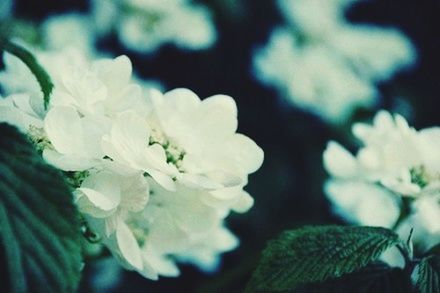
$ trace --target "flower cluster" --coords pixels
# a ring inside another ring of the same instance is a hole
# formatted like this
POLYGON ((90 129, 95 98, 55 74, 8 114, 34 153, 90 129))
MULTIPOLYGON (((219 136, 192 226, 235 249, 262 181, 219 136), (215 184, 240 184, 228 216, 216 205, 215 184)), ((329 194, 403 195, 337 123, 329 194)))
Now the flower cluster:
POLYGON ((336 212, 351 222, 364 225, 382 226, 396 229, 406 238, 410 229, 414 227, 414 240, 417 248, 423 251, 440 241, 440 127, 435 127, 423 129, 418 131, 408 125, 405 119, 399 115, 393 115, 385 111, 380 111, 374 118, 372 125, 361 123, 354 124, 352 130, 355 137, 361 141, 362 145, 355 156, 336 142, 330 142, 324 153, 324 166, 333 177, 326 182, 324 189, 336 212))
POLYGON ((75 51, 38 53, 38 58, 52 78, 54 88, 48 109, 44 109, 42 95, 30 71, 13 56, 4 54, 6 69, 0 76, 0 84, 9 95, 0 101, 0 119, 13 124, 29 136, 43 156, 49 163, 63 171, 73 190, 76 204, 83 215, 88 233, 93 233, 127 269, 134 270, 151 279, 157 279, 159 275, 178 276, 177 261, 193 263, 206 270, 213 270, 218 262, 218 255, 237 246, 239 240, 225 227, 224 220, 231 211, 246 212, 253 204, 253 199, 243 188, 247 183, 248 175, 259 168, 263 160, 263 151, 248 137, 237 133, 237 109, 234 101, 230 96, 216 95, 202 100, 189 89, 177 89, 163 94, 155 89, 147 93, 131 79, 132 68, 130 61, 126 56, 89 62, 75 51))
POLYGON ((279 0, 278 4, 287 21, 287 25, 274 29, 266 46, 258 50, 254 57, 255 76, 263 82, 274 87, 293 104, 308 111, 318 115, 330 123, 343 124, 357 107, 371 107, 377 103, 378 93, 375 84, 388 79, 398 70, 414 63, 416 56, 413 46, 399 31, 388 28, 380 28, 368 25, 353 25, 344 18, 344 10, 356 0, 279 0))
POLYGON ((194 50, 208 48, 216 41, 216 32, 211 20, 210 12, 205 6, 195 4, 190 0, 92 0, 92 13, 97 29, 100 34, 107 34, 114 30, 116 31, 118 37, 125 46, 133 50, 145 53, 153 52, 165 43, 172 43, 181 48, 194 50))

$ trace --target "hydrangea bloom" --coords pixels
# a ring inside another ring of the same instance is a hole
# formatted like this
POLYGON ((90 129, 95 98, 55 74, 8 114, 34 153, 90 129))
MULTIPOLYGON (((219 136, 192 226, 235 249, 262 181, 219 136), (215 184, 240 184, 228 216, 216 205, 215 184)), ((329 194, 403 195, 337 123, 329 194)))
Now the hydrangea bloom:
POLYGON ((257 50, 254 59, 254 69, 256 78, 269 85, 273 86, 285 97, 295 105, 320 116, 325 120, 336 124, 345 122, 357 107, 371 107, 377 103, 378 93, 374 83, 389 79, 398 70, 414 63, 416 55, 412 44, 397 30, 366 25, 352 25, 344 19, 344 10, 356 0, 279 0, 278 4, 287 21, 287 25, 274 29, 266 46, 257 50))
POLYGON ((439 199, 440 195, 440 127, 435 127, 423 129, 418 131, 408 125, 405 119, 399 115, 392 115, 385 111, 380 111, 375 117, 372 124, 358 123, 354 124, 352 130, 356 138, 360 140, 362 146, 355 156, 336 142, 330 142, 323 155, 325 167, 332 177, 327 182, 324 188, 337 213, 352 223, 395 228, 406 238, 411 227, 415 228, 415 243, 419 249, 423 250, 440 241, 440 225, 438 220, 440 213, 439 199), (406 204, 411 213, 404 218, 400 217, 406 204))
POLYGON ((92 3, 92 12, 97 28, 101 34, 106 34, 114 30, 123 44, 129 48, 136 51, 148 53, 152 52, 159 48, 163 43, 172 43, 177 46, 182 48, 195 50, 208 48, 216 41, 216 32, 211 20, 210 14, 206 7, 192 3, 190 0, 126 0, 120 1, 94 0, 92 3))
POLYGON ((147 93, 133 81, 131 62, 126 56, 90 62, 75 51, 68 50, 60 53, 47 52, 38 54, 39 59, 52 78, 55 87, 47 111, 42 107, 42 96, 32 75, 16 58, 5 53, 6 70, 0 74, 1 85, 10 95, 0 101, 0 120, 16 125, 28 135, 48 162, 63 171, 74 190, 75 201, 88 227, 112 253, 125 268, 136 271, 151 279, 157 279, 159 275, 176 277, 179 273, 176 261, 192 263, 207 271, 215 269, 219 261, 219 254, 235 248, 239 241, 225 226, 225 219, 231 211, 246 212, 253 204, 253 198, 244 190, 249 174, 257 170, 263 162, 263 151, 248 137, 237 133, 237 109, 234 101, 230 96, 218 95, 201 100, 196 94, 187 89, 177 89, 164 94, 155 90, 147 93))

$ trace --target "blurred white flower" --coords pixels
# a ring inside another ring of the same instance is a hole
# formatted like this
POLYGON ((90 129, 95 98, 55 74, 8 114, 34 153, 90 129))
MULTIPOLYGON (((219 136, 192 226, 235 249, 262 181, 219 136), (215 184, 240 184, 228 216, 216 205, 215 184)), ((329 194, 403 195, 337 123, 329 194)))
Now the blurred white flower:
POLYGON ((125 268, 136 271, 149 279, 156 279, 160 276, 179 276, 178 261, 192 263, 207 271, 215 270, 219 263, 219 254, 234 249, 239 242, 225 227, 225 219, 231 211, 246 212, 253 204, 253 198, 244 190, 249 174, 255 172, 263 162, 263 151, 249 138, 237 132, 237 108, 234 100, 230 96, 218 95, 202 100, 188 89, 179 89, 163 94, 156 90, 148 92, 133 81, 131 61, 125 56, 90 61, 78 51, 72 49, 59 52, 37 52, 38 59, 51 76, 54 86, 48 109, 44 109, 42 96, 34 77, 15 57, 5 54, 6 70, 0 74, 0 83, 10 95, 0 101, 0 120, 17 126, 28 135, 48 162, 65 172, 76 197, 76 203, 92 232, 97 234, 102 242, 125 268))
POLYGON ((414 63, 416 58, 415 50, 409 41, 397 30, 364 25, 354 25, 347 22, 344 17, 344 10, 355 0, 279 0, 278 4, 288 22, 288 25, 274 29, 266 46, 257 50, 254 56, 254 74, 257 79, 276 88, 280 94, 297 106, 315 114, 334 124, 342 124, 349 118, 355 109, 360 107, 371 108, 376 104, 379 96, 375 83, 389 79, 397 71, 414 63))
POLYGON ((126 0, 120 1, 94 0, 92 3, 92 11, 96 27, 100 34, 108 34, 114 29, 123 44, 129 48, 136 51, 148 53, 155 51, 161 46, 166 43, 172 43, 181 48, 195 50, 208 48, 213 45, 216 39, 216 31, 212 23, 211 17, 207 8, 199 4, 195 4, 188 0, 126 0))
POLYGON ((68 14, 54 15, 45 19, 41 26, 41 35, 43 39, 42 41, 45 49, 54 50, 63 50, 69 48, 74 48, 79 50, 88 56, 92 56, 95 55, 94 42, 96 33, 91 19, 86 15, 78 13, 70 13, 68 14))
POLYGON ((372 125, 361 123, 353 124, 353 134, 361 141, 361 146, 355 156, 336 142, 330 142, 323 154, 324 166, 332 177, 325 183, 324 190, 336 213, 350 222, 363 225, 383 226, 389 228, 395 228, 403 238, 408 237, 411 228, 415 229, 413 240, 420 250, 426 250, 440 240, 440 140, 440 128, 436 127, 424 129, 418 131, 408 125, 405 119, 399 115, 392 115, 385 111, 381 111, 374 117, 372 125))

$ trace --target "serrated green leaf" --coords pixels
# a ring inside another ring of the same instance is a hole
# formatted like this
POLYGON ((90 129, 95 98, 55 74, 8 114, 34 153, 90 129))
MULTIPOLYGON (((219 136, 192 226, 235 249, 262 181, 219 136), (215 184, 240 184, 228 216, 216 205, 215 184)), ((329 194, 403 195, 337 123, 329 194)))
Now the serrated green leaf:
POLYGON ((405 272, 405 271, 399 268, 392 268, 383 263, 374 263, 355 272, 347 274, 337 279, 331 279, 324 282, 305 286, 293 292, 298 293, 303 293, 301 292, 314 293, 367 293, 371 292, 378 293, 398 292, 401 293, 412 293, 413 291, 409 277, 405 272))
POLYGON ((3 290, 6 282, 9 288, 8 292, 28 292, 32 291, 57 292, 71 292, 75 290, 80 280, 82 261, 80 241, 81 234, 79 217, 72 201, 72 196, 58 171, 44 163, 27 139, 13 127, 3 123, 0 126, 0 239, 2 253, 7 260, 7 275, 3 274, 0 278, 3 290))
POLYGON ((270 241, 267 247, 263 252, 261 260, 247 288, 248 293, 261 290, 268 291, 282 291, 291 290, 300 285, 310 283, 324 281, 328 279, 340 277, 345 274, 353 272, 362 268, 374 261, 388 248, 400 242, 398 236, 390 230, 377 227, 353 227, 331 226, 322 226, 318 227, 306 227, 299 229, 285 232, 277 239, 270 241))
POLYGON ((44 108, 47 109, 50 100, 50 96, 52 92, 54 86, 50 77, 46 71, 39 63, 33 55, 33 54, 23 47, 9 41, 5 41, 0 44, 5 51, 7 51, 20 59, 30 70, 36 78, 39 85, 43 94, 44 104, 44 108))
POLYGON ((440 256, 429 256, 422 259, 416 267, 417 275, 417 280, 416 285, 418 289, 421 293, 440 293, 440 256))

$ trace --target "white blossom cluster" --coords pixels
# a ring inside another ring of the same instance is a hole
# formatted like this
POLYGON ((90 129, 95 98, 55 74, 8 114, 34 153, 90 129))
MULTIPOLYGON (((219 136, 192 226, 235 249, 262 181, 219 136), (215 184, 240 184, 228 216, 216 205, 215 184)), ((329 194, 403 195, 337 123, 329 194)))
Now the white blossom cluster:
POLYGON ((358 123, 354 124, 352 130, 354 135, 362 144, 355 156, 339 144, 333 141, 329 143, 323 155, 325 167, 332 177, 325 184, 324 189, 336 212, 350 222, 363 225, 382 226, 396 229, 404 238, 408 236, 410 229, 414 227, 414 242, 418 250, 423 251, 440 242, 440 127, 425 128, 418 131, 408 125, 407 121, 400 115, 393 115, 385 111, 379 111, 375 117, 372 124, 358 123))
POLYGON ((217 36, 216 31, 211 18, 210 11, 204 6, 194 3, 190 0, 92 0, 92 16, 99 34, 104 35, 114 31, 120 40, 126 47, 139 52, 146 53, 150 53, 156 50, 164 44, 171 43, 181 48, 185 49, 196 50, 208 48, 215 43, 217 36))
POLYGON ((361 107, 370 108, 376 104, 379 96, 376 84, 391 78, 395 72, 413 64, 416 58, 416 52, 409 40, 397 30, 389 28, 381 28, 370 25, 349 23, 344 16, 345 9, 358 0, 278 0, 278 5, 288 24, 274 29, 266 46, 258 49, 254 56, 254 74, 256 78, 269 85, 274 87, 290 102, 294 105, 319 116, 330 123, 341 124, 347 120, 355 109, 361 107))
POLYGON ((25 65, 12 55, 4 54, 5 71, 0 73, 0 85, 9 96, 0 100, 0 120, 14 124, 31 138, 46 161, 64 172, 74 191, 75 201, 89 228, 124 267, 138 272, 149 279, 157 279, 159 275, 178 276, 177 261, 192 263, 206 270, 216 269, 219 259, 219 254, 234 249, 239 241, 225 226, 224 220, 232 210, 243 214, 253 205, 253 198, 244 190, 249 175, 261 166, 264 152, 249 138, 237 132, 237 109, 234 101, 230 96, 216 95, 202 100, 189 89, 177 89, 163 94, 156 90, 146 92, 131 79, 132 69, 130 60, 125 56, 91 62, 75 51, 68 51, 37 53, 38 59, 47 70, 55 86, 48 109, 44 108, 42 95, 35 79, 25 65))

